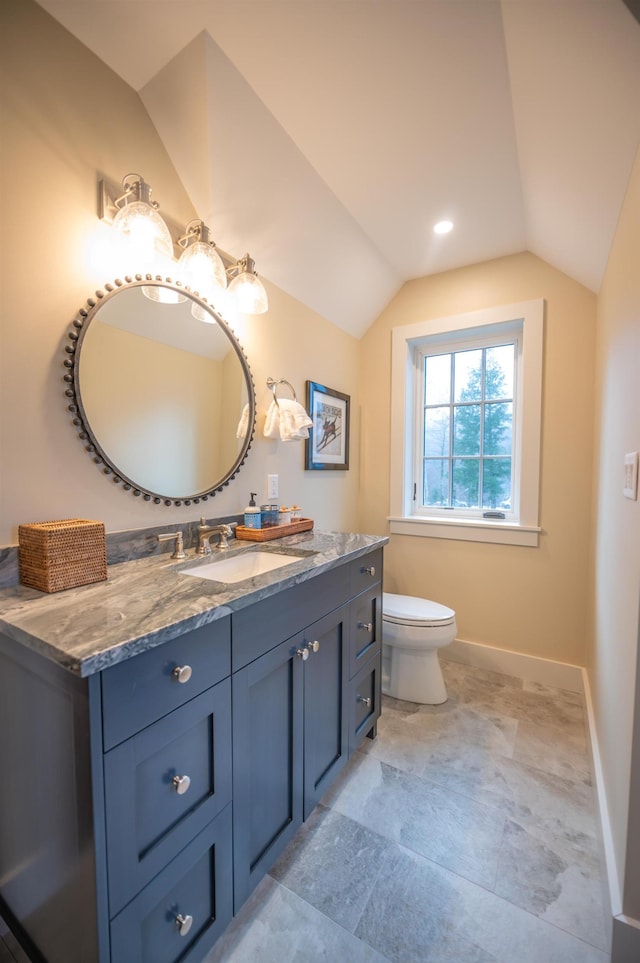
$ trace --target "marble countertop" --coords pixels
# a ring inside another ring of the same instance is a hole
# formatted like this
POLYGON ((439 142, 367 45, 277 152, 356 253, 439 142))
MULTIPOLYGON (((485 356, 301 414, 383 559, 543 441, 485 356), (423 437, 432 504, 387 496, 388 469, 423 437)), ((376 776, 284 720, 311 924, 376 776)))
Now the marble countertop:
POLYGON ((106 581, 53 594, 47 594, 19 585, 0 591, 0 631, 79 676, 88 676, 175 637, 321 574, 387 543, 388 537, 348 533, 306 532, 262 543, 231 540, 229 549, 218 557, 229 558, 248 551, 283 552, 299 556, 297 562, 233 585, 181 574, 182 569, 192 567, 198 559, 191 550, 184 561, 173 560, 168 553, 109 566, 106 581))

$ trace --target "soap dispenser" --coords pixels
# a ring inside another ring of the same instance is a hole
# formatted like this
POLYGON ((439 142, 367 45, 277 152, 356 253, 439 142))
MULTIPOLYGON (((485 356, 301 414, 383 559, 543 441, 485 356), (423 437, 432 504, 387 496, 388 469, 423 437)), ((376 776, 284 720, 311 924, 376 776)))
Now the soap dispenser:
POLYGON ((244 517, 244 525, 246 528, 257 529, 261 528, 261 509, 256 505, 255 500, 256 493, 250 493, 250 504, 245 508, 244 517))

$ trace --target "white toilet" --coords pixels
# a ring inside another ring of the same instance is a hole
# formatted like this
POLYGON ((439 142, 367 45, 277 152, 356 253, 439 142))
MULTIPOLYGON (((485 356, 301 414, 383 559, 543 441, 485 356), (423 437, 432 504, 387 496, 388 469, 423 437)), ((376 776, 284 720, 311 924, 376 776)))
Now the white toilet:
POLYGON ((446 701, 447 693, 438 657, 438 649, 451 643, 457 635, 456 615, 455 611, 441 604, 423 598, 387 593, 383 593, 383 635, 382 692, 395 698, 418 703, 437 705, 446 701))

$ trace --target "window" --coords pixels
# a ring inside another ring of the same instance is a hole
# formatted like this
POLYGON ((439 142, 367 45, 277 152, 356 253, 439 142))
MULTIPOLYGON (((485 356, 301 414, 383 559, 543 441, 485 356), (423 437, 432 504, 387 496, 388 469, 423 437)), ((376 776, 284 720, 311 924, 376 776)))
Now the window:
POLYGON ((392 367, 391 532, 528 545, 538 545, 538 502, 540 439, 543 301, 534 301, 393 329, 392 367))

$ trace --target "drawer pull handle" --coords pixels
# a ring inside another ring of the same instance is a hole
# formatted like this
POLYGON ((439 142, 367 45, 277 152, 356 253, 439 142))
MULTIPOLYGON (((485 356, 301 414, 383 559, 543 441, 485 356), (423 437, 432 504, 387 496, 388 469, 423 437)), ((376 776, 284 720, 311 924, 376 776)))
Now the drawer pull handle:
POLYGON ((359 628, 365 629, 369 632, 372 632, 374 627, 372 622, 359 622, 358 625, 359 628))
POLYGON ((311 652, 316 653, 318 652, 320 647, 320 643, 317 639, 312 642, 308 643, 308 646, 311 652))
POLYGON ((193 917, 190 915, 183 916, 182 914, 178 914, 175 919, 176 924, 180 935, 185 937, 189 932, 193 923, 193 917))
POLYGON ((368 697, 365 697, 361 695, 357 695, 357 702, 362 703, 368 708, 371 708, 372 704, 372 699, 368 697))
POLYGON ((304 646, 303 648, 298 648, 296 651, 296 655, 304 661, 308 660, 310 652, 308 647, 304 646))
POLYGON ((376 570, 374 566, 370 566, 372 567, 364 567, 363 572, 371 576, 375 576, 376 572, 376 570))
POLYGON ((190 679, 192 675, 192 670, 191 666, 187 665, 181 666, 175 666, 172 675, 178 682, 182 684, 187 683, 190 679))
POLYGON ((177 775, 172 778, 172 785, 175 789, 178 795, 182 795, 186 793, 190 786, 190 777, 187 775, 179 776, 177 775))

